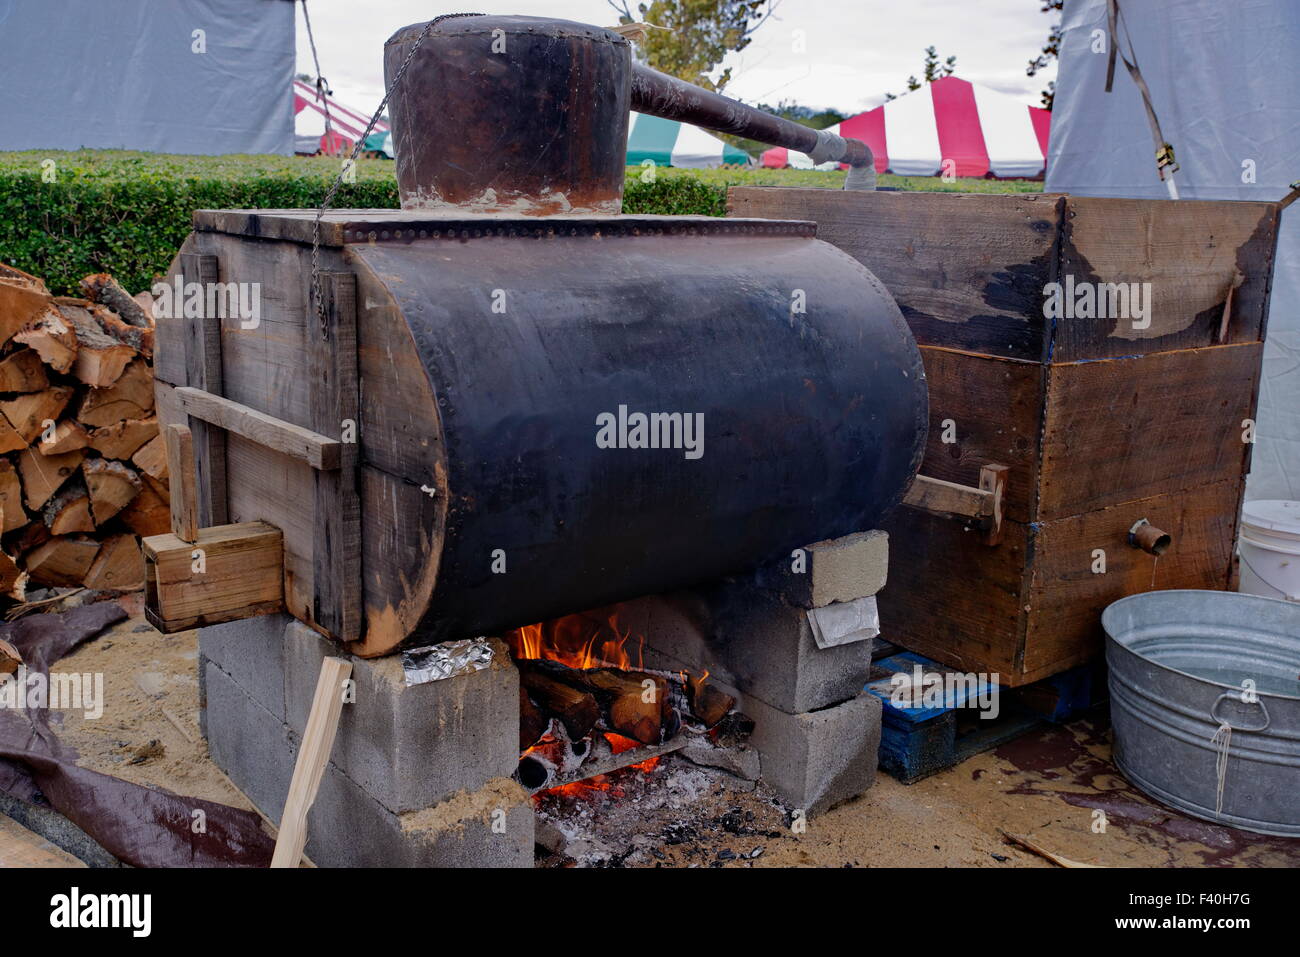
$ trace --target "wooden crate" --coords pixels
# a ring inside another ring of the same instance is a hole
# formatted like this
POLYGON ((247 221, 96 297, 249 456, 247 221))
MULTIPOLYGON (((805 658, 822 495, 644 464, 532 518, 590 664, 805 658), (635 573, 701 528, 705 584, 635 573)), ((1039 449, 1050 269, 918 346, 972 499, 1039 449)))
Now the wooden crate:
POLYGON ((1101 650, 1100 611, 1127 594, 1158 589, 1235 587, 1233 548, 1251 445, 1243 439, 1255 411, 1279 209, 1274 203, 1144 201, 1045 194, 947 194, 736 187, 729 191, 730 215, 816 220, 820 236, 866 264, 893 294, 921 347, 930 391, 929 435, 922 475, 976 486, 982 465, 1008 465, 1001 544, 991 548, 954 521, 901 507, 890 517, 891 569, 880 603, 887 638, 958 669, 997 673, 1008 686, 1032 682, 1086 661, 1101 650), (1066 318, 1046 309, 1053 284, 1149 283, 1149 311, 1143 317, 1066 318), (1170 550, 1158 558, 1128 545, 1129 529, 1143 517, 1173 536, 1170 550))

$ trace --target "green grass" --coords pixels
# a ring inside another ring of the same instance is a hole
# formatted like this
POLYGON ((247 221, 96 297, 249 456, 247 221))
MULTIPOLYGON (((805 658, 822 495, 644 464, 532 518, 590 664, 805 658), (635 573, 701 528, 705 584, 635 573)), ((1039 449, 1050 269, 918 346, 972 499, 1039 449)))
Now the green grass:
MULTIPOLYGON (((75 294, 78 279, 93 272, 110 272, 131 292, 147 289, 166 268, 190 229, 193 210, 207 208, 313 208, 319 205, 341 166, 339 158, 238 155, 210 157, 99 150, 0 152, 0 260, 42 277, 56 293, 75 294)), ((845 173, 791 170, 702 170, 656 169, 653 182, 647 182, 642 167, 628 167, 623 210, 629 213, 724 215, 727 186, 752 185, 841 188, 845 173)), ((391 160, 359 160, 354 183, 343 184, 333 201, 336 208, 395 208, 399 203, 391 160)), ((1015 193, 1041 191, 1040 182, 895 177, 881 176, 879 185, 911 190, 1015 193)))

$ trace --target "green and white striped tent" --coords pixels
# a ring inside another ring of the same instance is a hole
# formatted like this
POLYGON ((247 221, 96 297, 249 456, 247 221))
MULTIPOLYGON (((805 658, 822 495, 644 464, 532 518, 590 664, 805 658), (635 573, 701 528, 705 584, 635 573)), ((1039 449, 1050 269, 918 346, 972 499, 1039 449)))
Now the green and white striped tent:
POLYGON ((689 168, 716 168, 726 164, 748 165, 751 160, 745 152, 692 125, 632 112, 627 147, 627 164, 631 166, 641 165, 645 160, 652 160, 656 165, 689 168))

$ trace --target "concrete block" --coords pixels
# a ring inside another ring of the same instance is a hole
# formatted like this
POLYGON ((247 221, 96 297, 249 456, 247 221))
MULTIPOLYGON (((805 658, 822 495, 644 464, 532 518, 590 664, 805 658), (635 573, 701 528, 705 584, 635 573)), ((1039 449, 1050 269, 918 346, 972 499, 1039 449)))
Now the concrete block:
POLYGON ((818 648, 805 609, 784 602, 774 593, 741 580, 690 592, 639 599, 616 606, 620 627, 646 637, 646 646, 666 656, 677 666, 699 671, 708 670, 713 679, 789 713, 811 711, 852 698, 863 688, 870 674, 872 641, 860 641, 824 649, 818 648))
POLYGON ((297 743, 282 720, 250 697, 236 682, 212 661, 205 665, 207 701, 203 723, 206 729, 210 758, 265 815, 278 822, 287 795, 297 752, 297 743))
POLYGON ((761 753, 762 777, 786 804, 810 817, 866 792, 874 782, 881 730, 881 701, 873 695, 865 694, 823 710, 791 715, 750 697, 743 704, 743 711, 756 722, 750 741, 761 753))
POLYGON ((808 545, 776 563, 765 566, 755 576, 759 583, 778 592, 789 603, 805 608, 821 607, 836 602, 847 602, 876 595, 886 584, 888 565, 888 537, 885 531, 871 530, 808 545))
MULTIPOLYGON (((492 779, 510 777, 518 764, 518 675, 504 643, 494 642, 494 659, 488 669, 407 688, 399 655, 376 659, 352 659, 356 698, 343 709, 332 759, 347 776, 390 811, 398 814, 430 807, 461 791, 475 792, 492 779)), ((298 622, 291 622, 284 632, 286 715, 291 731, 300 735, 306 725, 323 657, 343 654, 337 645, 298 622)))
POLYGON ((532 867, 534 855, 534 815, 530 800, 516 783, 508 779, 495 779, 476 791, 456 794, 434 807, 398 815, 382 805, 332 763, 327 768, 315 803, 308 817, 308 841, 305 852, 320 867, 532 867))
POLYGON ((199 653, 226 673, 252 698, 283 722, 285 718, 284 675, 284 631, 293 619, 283 614, 271 614, 199 628, 199 653))

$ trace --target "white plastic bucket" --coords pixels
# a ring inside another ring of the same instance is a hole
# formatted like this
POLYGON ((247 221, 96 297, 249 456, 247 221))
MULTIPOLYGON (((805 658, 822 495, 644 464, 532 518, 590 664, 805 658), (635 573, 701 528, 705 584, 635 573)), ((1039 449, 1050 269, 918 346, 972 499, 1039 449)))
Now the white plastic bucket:
POLYGON ((1300 602, 1300 502, 1281 500, 1246 501, 1243 508, 1238 550, 1240 558, 1239 592, 1300 602))

